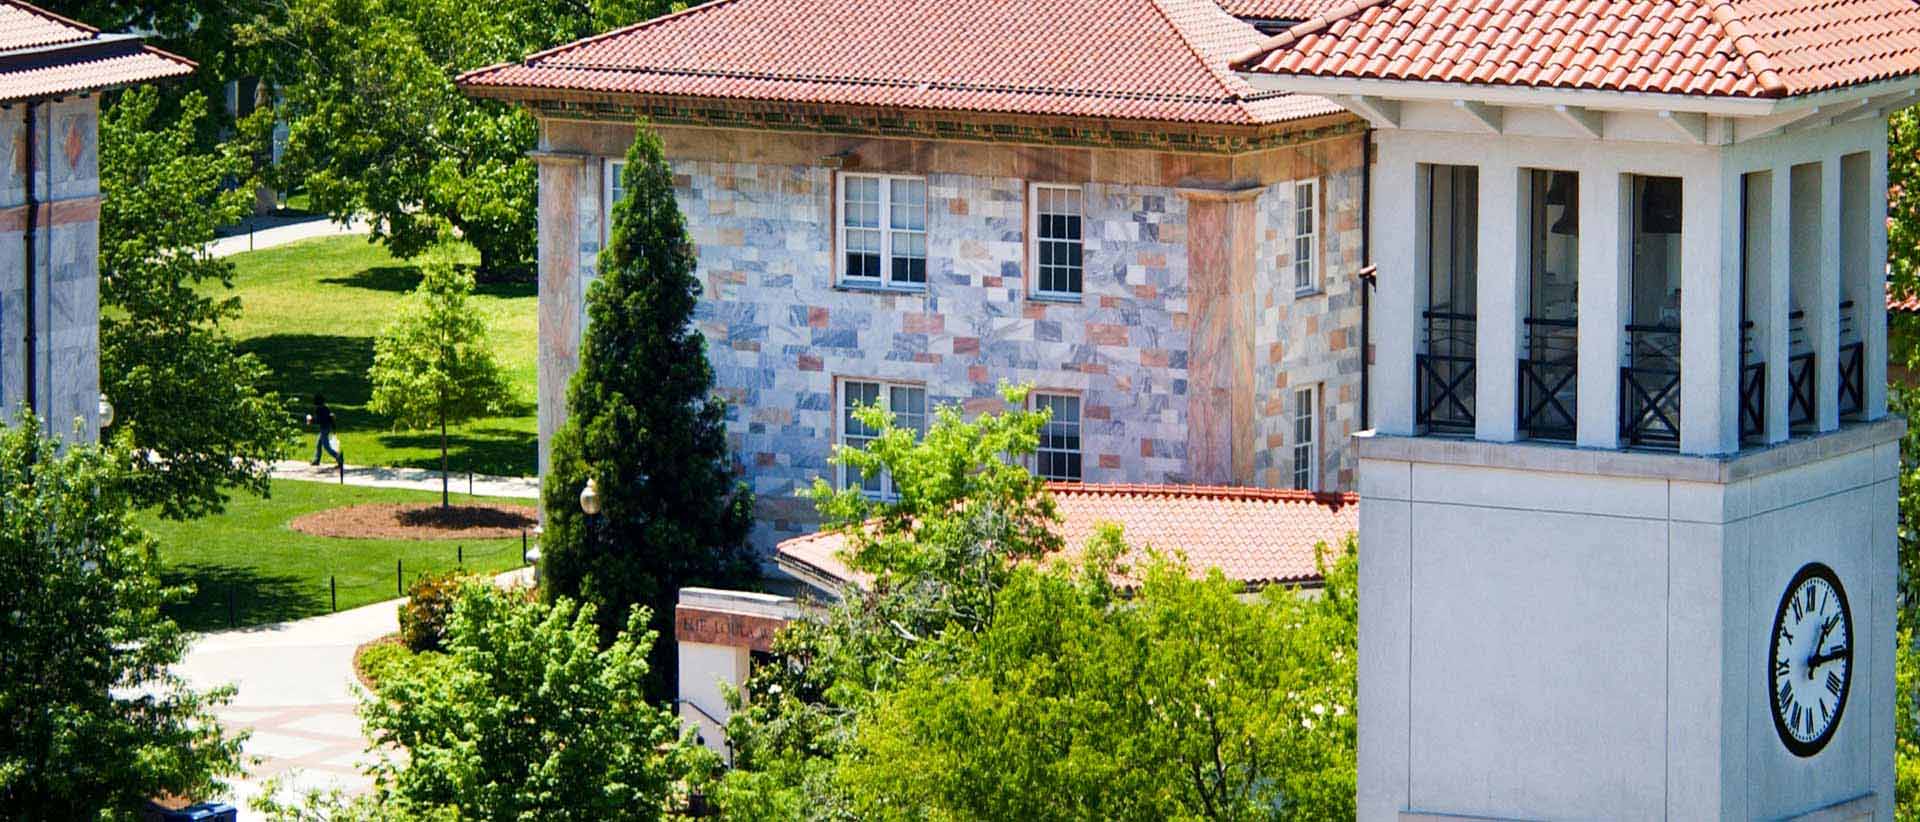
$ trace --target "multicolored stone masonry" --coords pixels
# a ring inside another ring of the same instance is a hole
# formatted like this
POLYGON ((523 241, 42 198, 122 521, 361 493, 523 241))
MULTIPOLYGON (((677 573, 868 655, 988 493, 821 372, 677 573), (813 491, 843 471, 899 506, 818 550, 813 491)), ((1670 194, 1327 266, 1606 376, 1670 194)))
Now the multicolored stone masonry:
MULTIPOLYGON (((1141 152, 1001 146, 663 128, 706 293, 696 312, 721 392, 729 401, 730 442, 762 512, 755 543, 765 547, 815 528, 811 502, 801 496, 817 477, 833 477, 837 382, 852 379, 922 385, 930 405, 955 404, 972 413, 998 408, 1001 382, 1081 397, 1084 479, 1089 482, 1214 483, 1272 486, 1292 484, 1293 387, 1312 384, 1323 388, 1320 488, 1350 489, 1353 469, 1344 441, 1358 419, 1358 302, 1352 275, 1358 268, 1359 142, 1352 136, 1276 150, 1226 163, 1141 152), (927 286, 911 293, 849 287, 835 278, 836 175, 854 172, 922 175, 926 183, 927 286), (1038 182, 1079 186, 1084 218, 1084 287, 1079 300, 1035 297, 1028 262, 1029 184, 1038 182), (1324 191, 1321 291, 1297 297, 1293 284, 1294 180, 1310 178, 1324 191)), ((603 239, 607 161, 624 153, 632 128, 599 123, 546 121, 541 158, 541 448, 565 414, 560 404, 583 322, 581 296, 603 239)))

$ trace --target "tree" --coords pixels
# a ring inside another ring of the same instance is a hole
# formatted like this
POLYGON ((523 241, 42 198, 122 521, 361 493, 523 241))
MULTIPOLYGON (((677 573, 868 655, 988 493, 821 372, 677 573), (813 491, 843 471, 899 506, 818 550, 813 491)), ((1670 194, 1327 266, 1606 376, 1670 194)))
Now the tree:
POLYGON ((546 606, 524 595, 477 581, 461 588, 446 631, 448 665, 409 666, 377 684, 377 693, 362 703, 362 715, 376 743, 405 753, 387 753, 374 769, 380 805, 396 810, 379 818, 443 815, 449 818, 591 820, 663 816, 676 785, 712 767, 713 759, 671 711, 646 700, 647 657, 657 635, 647 629, 648 613, 636 607, 612 642, 603 650, 593 607, 562 598, 546 606))
POLYGON ((1093 560, 1082 567, 1019 568, 1003 591, 993 622, 980 632, 948 632, 942 649, 916 656, 901 678, 858 723, 852 753, 842 758, 840 774, 862 818, 1271 819, 1340 820, 1354 815, 1357 564, 1349 541, 1317 599, 1277 586, 1250 600, 1216 569, 1197 579, 1183 562, 1157 554, 1130 572, 1140 583, 1128 596, 1109 579, 1123 545, 1118 527, 1109 527, 1088 550, 1093 560))
POLYGON ((776 639, 774 664, 760 665, 738 696, 728 731, 737 766, 718 784, 715 797, 727 815, 743 818, 1344 818, 1354 813, 1354 691, 1357 673, 1357 569, 1350 542, 1328 569, 1323 595, 1310 600, 1278 587, 1250 600, 1216 572, 1196 579, 1182 562, 1153 554, 1139 569, 1119 563, 1127 548, 1117 528, 1106 529, 1075 567, 1045 559, 1060 549, 1052 500, 1024 466, 1047 415, 1023 410, 1024 390, 1010 389, 1003 397, 1011 410, 967 420, 954 408, 942 408, 924 437, 898 427, 878 408, 856 412, 882 434, 864 450, 841 449, 834 459, 853 473, 891 471, 898 499, 876 501, 818 484, 814 493, 828 524, 848 540, 843 559, 871 577, 818 616, 793 622, 776 639))
POLYGON ((465 97, 452 82, 461 72, 509 60, 667 11, 660 0, 594 0, 557 4, 524 0, 481 4, 452 0, 292 0, 283 11, 245 30, 243 37, 277 61, 273 74, 286 79, 281 113, 289 122, 288 144, 280 171, 282 186, 304 185, 315 208, 342 220, 365 213, 372 218, 374 236, 399 256, 412 257, 456 232, 480 251, 482 274, 493 275, 529 266, 534 248, 536 172, 528 155, 537 145, 533 117, 511 104, 465 97))
POLYGON ((210 710, 231 696, 230 688, 197 694, 169 670, 186 648, 186 636, 160 612, 163 605, 185 599, 187 590, 163 585, 152 539, 133 524, 134 500, 125 467, 134 461, 122 441, 106 447, 74 443, 63 448, 43 436, 38 420, 28 417, 12 428, 0 427, 0 807, 7 819, 130 819, 145 799, 165 793, 197 796, 217 787, 219 777, 239 773, 240 739, 226 739, 210 710))
POLYGON ((497 414, 511 401, 511 389, 489 346, 485 321, 470 300, 474 284, 472 276, 443 261, 427 265, 423 278, 398 315, 375 342, 374 361, 368 372, 372 388, 369 410, 392 417, 396 427, 412 429, 439 428, 442 457, 443 509, 449 507, 447 427, 479 417, 497 414))
MULTIPOLYGON (((692 250, 658 138, 643 126, 628 156, 624 179, 627 196, 613 207, 611 239, 599 259, 599 275, 586 297, 589 322, 581 348, 580 365, 568 388, 568 418, 553 438, 544 489, 543 577, 550 597, 576 597, 596 605, 602 615, 623 613, 634 605, 647 605, 656 616, 656 628, 667 634, 678 588, 687 585, 739 586, 758 576, 745 542, 752 524, 753 495, 737 478, 726 440, 723 401, 712 394, 713 378, 702 335, 691 325, 699 288, 692 250), (588 524, 577 498, 590 479, 597 487, 603 511, 588 524)), ((676 660, 664 647, 655 654, 654 667, 663 674, 656 695, 670 696, 676 660)))
POLYGON ((102 386, 138 453, 132 494, 140 507, 157 506, 168 518, 185 519, 222 511, 230 487, 264 495, 269 491, 268 470, 295 430, 279 396, 262 388, 269 372, 253 355, 240 353, 223 324, 239 315, 239 299, 219 292, 232 287, 233 265, 206 250, 219 228, 245 215, 250 195, 225 184, 249 176, 248 146, 229 143, 208 154, 193 149, 193 133, 205 110, 204 98, 188 95, 177 118, 160 116, 158 93, 143 87, 126 92, 103 113, 100 164, 102 195, 100 241, 102 386))

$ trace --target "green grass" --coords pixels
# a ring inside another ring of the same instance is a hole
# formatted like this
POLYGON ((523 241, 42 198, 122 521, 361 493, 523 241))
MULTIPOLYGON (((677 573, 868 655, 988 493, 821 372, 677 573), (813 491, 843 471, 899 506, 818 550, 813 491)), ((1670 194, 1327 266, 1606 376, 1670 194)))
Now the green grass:
MULTIPOLYGON (((520 539, 415 541, 323 538, 294 532, 286 526, 293 518, 310 512, 365 502, 438 502, 438 493, 281 480, 273 482, 270 499, 235 495, 224 514, 182 524, 143 514, 142 524, 157 536, 166 581, 192 583, 197 590, 191 600, 171 607, 168 614, 189 630, 216 630, 327 614, 331 609, 329 577, 337 581, 338 607, 343 610, 396 597, 396 560, 407 584, 420 575, 454 570, 458 546, 463 553, 467 571, 496 572, 521 565, 520 539), (229 619, 229 595, 233 612, 229 619)), ((458 496, 454 504, 477 499, 526 505, 532 500, 500 500, 458 496)))
MULTIPOLYGON (((419 268, 356 236, 315 239, 235 256, 235 293, 241 299, 242 315, 232 326, 243 350, 257 355, 273 372, 272 388, 296 403, 296 418, 303 418, 312 393, 324 394, 335 413, 345 458, 351 464, 439 468, 438 431, 394 431, 390 420, 365 409, 372 390, 366 374, 372 361, 374 340, 421 278, 419 268)), ((516 404, 504 417, 482 419, 449 429, 450 466, 457 472, 524 476, 536 473, 537 453, 536 389, 537 325, 534 283, 481 283, 474 301, 486 318, 496 354, 513 387, 516 404)), ((312 459, 313 433, 309 428, 291 456, 312 459)), ((477 253, 462 245, 456 258, 465 264, 477 263, 477 253)))

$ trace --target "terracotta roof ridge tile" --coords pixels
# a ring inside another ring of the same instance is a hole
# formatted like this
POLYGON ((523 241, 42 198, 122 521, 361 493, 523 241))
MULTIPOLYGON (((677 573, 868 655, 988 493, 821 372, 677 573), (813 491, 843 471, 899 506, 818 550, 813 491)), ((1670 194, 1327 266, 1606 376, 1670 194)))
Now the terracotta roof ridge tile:
MULTIPOLYGON (((661 66, 627 65, 615 66, 572 63, 548 60, 538 67, 548 69, 570 69, 619 74, 653 74, 674 76, 773 81, 780 82, 836 84, 975 92, 1012 92, 1030 94, 1150 101, 1216 103, 1290 96, 1289 92, 1269 92, 1256 95, 1244 95, 1223 90, 1221 96, 1188 93, 1102 90, 1052 86, 962 82, 919 79, 896 79, 840 75, 785 73, 661 66)), ((505 63, 462 74, 457 81, 464 82, 488 71, 521 65, 517 63, 505 63)))
POLYGON ((1257 44, 1251 49, 1231 59, 1230 66, 1243 67, 1258 61, 1271 52, 1288 46, 1309 35, 1315 34, 1329 27, 1335 22, 1358 14, 1374 7, 1386 4, 1392 0, 1348 0, 1309 19, 1303 21, 1257 44))
POLYGON ((1223 498, 1263 501, 1307 502, 1330 505, 1342 505, 1358 503, 1360 496, 1351 492, 1328 492, 1243 486, 1172 484, 1050 482, 1045 483, 1046 490, 1056 495, 1142 496, 1175 499, 1210 498, 1218 499, 1223 498))
MULTIPOLYGON (((1251 86, 1232 73, 1230 66, 1216 66, 1214 62, 1215 56, 1203 52, 1195 42, 1193 36, 1167 6, 1169 3, 1180 2, 1184 0, 1151 0, 1150 5, 1161 18, 1172 30, 1177 40, 1185 46, 1190 54, 1220 89, 1225 99, 1244 110, 1245 106, 1240 102, 1251 86)), ((1226 11, 1211 0, 1199 0, 1222 15, 1226 15, 1226 11)), ((1251 25, 1229 17, 1236 24, 1251 27, 1251 25)))
POLYGON ((633 32, 673 22, 721 7, 735 4, 741 0, 711 0, 672 13, 650 18, 622 27, 558 45, 529 55, 523 60, 518 62, 530 65, 558 53, 573 50, 633 32))
POLYGON ((1740 54, 1747 68, 1753 72, 1755 80, 1768 96, 1787 96, 1789 88, 1773 65, 1771 58, 1764 50, 1737 10, 1729 0, 1695 0, 1709 11, 1712 18, 1722 29, 1728 40, 1740 54))

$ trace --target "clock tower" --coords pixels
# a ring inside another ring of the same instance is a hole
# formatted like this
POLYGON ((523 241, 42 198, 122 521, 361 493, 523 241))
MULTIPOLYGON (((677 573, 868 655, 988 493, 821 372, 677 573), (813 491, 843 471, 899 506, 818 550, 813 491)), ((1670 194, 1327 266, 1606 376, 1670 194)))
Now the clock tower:
POLYGON ((1908 0, 1703 0, 1526 4, 1469 0, 1354 0, 1280 33, 1235 66, 1263 89, 1328 96, 1371 123, 1369 254, 1377 270, 1370 322, 1371 432, 1361 435, 1359 809, 1361 819, 1891 819, 1893 803, 1896 522, 1899 421, 1886 410, 1886 119, 1920 90, 1920 6, 1908 0))

